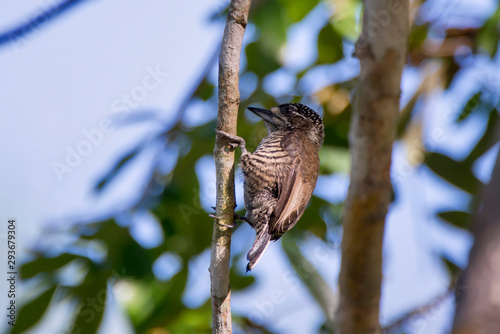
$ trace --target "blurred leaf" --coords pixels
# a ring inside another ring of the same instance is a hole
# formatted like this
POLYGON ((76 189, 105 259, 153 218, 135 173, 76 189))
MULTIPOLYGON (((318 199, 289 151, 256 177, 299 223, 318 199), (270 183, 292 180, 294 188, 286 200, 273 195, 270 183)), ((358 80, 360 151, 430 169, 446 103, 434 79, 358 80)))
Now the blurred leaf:
POLYGON ((326 146, 321 149, 319 153, 320 161, 320 169, 322 174, 341 173, 346 173, 346 174, 350 172, 350 164, 351 158, 349 150, 345 148, 341 148, 332 146, 326 146))
POLYGON ((133 239, 127 236, 126 241, 121 248, 116 251, 122 251, 121 261, 116 264, 116 269, 121 268, 126 274, 137 278, 141 278, 152 275, 152 270, 151 263, 148 252, 142 247, 133 239))
MULTIPOLYGON (((325 139, 323 147, 329 146, 349 148, 348 138, 350 126, 350 122, 352 106, 350 103, 345 109, 345 110, 338 114, 332 114, 328 112, 324 112, 323 118, 325 129, 325 139)), ((325 105, 323 105, 324 110, 328 110, 325 105)))
POLYGON ((195 93, 195 95, 205 101, 209 99, 212 95, 214 91, 215 86, 211 84, 205 79, 200 83, 200 84, 195 93))
MULTIPOLYGON (((289 19, 283 11, 284 8, 277 1, 267 1, 262 4, 260 9, 251 17, 261 33, 259 40, 256 42, 260 44, 263 53, 268 54, 278 62, 280 59, 280 53, 286 41, 287 29, 290 23, 289 19)), ((264 59, 259 59, 255 61, 264 61, 264 59)))
POLYGON ((361 1, 357 0, 329 0, 329 2, 333 3, 334 9, 333 18, 332 23, 335 29, 342 37, 351 41, 355 41, 359 36, 361 30, 359 20, 357 17, 360 10, 361 5, 361 1))
POLYGON ((141 152, 144 145, 140 144, 133 149, 122 156, 111 170, 102 177, 97 183, 94 189, 97 192, 101 192, 109 183, 111 181, 115 178, 122 169, 125 166, 132 160, 141 152))
POLYGON ((428 152, 424 161, 424 162, 432 171, 445 180, 463 190, 472 194, 475 192, 480 181, 472 174, 469 164, 462 162, 458 162, 447 156, 433 152, 428 152))
POLYGON ((457 277, 457 276, 462 270, 461 268, 457 266, 457 265, 446 258, 442 256, 441 258, 442 260, 445 264, 448 271, 452 277, 457 277))
POLYGON ((30 262, 26 263, 21 266, 20 273, 22 278, 25 279, 32 278, 38 274, 43 273, 52 272, 63 267, 70 262, 80 257, 76 255, 65 253, 58 256, 50 258, 42 257, 38 257, 34 260, 30 262))
POLYGON ((33 326, 40 320, 47 309, 57 287, 52 287, 47 290, 35 299, 24 306, 19 310, 18 316, 16 320, 15 325, 10 333, 13 334, 22 333, 33 326))
POLYGON ((343 58, 343 47, 342 38, 329 22, 321 30, 318 35, 317 47, 318 49, 318 55, 317 64, 329 64, 334 63, 343 58))
POLYGON ((297 22, 302 20, 319 2, 319 0, 311 0, 307 1, 299 0, 279 0, 280 6, 284 7, 286 12, 285 16, 293 22, 297 22))
POLYGON ((80 301, 79 310, 72 329, 72 333, 76 334, 89 333, 97 333, 99 326, 101 322, 106 305, 107 287, 109 272, 98 267, 94 266, 90 271, 82 285, 73 289, 80 301))
POLYGON ((472 165, 475 161, 490 149, 495 143, 493 139, 495 134, 496 124, 498 118, 498 114, 495 108, 490 110, 490 114, 486 128, 481 138, 468 156, 465 160, 468 164, 472 165))
POLYGON ((416 24, 412 26, 409 36, 409 49, 412 50, 421 50, 423 46, 428 34, 429 28, 428 24, 416 25, 416 24))
POLYGON ((473 95, 468 101, 458 116, 457 120, 455 122, 460 123, 469 117, 472 112, 476 109, 480 102, 482 92, 480 90, 479 92, 473 95))
POLYGON ((470 229, 471 225, 472 214, 468 213, 469 212, 457 211, 448 211, 444 212, 441 212, 437 213, 437 216, 455 226, 465 229, 470 229))
POLYGON ((298 246, 298 240, 292 240, 292 238, 283 239, 282 245, 293 269, 307 288, 310 294, 321 308, 326 318, 330 320, 329 327, 332 331, 334 328, 333 319, 337 302, 337 298, 332 289, 309 260, 304 257, 298 246))
POLYGON ((179 315, 168 327, 168 331, 171 333, 188 334, 197 333, 204 334, 202 333, 210 334, 212 333, 211 322, 211 311, 210 304, 209 302, 197 309, 186 309, 182 312, 179 315))
POLYGON ((272 72, 273 72, 281 67, 281 64, 277 60, 277 59, 270 54, 263 51, 260 44, 256 42, 251 42, 253 43, 248 44, 245 50, 246 53, 248 70, 255 73, 261 78, 272 72))
POLYGON ((181 297, 184 292, 188 273, 188 272, 185 266, 184 269, 172 277, 170 281, 163 283, 156 283, 150 287, 153 289, 153 296, 158 296, 155 300, 155 307, 152 313, 140 323, 136 324, 136 332, 141 333, 145 332, 148 328, 163 327, 168 323, 176 319, 186 308, 182 302, 181 297))
POLYGON ((418 89, 416 92, 400 112, 400 116, 398 121, 397 134, 397 138, 401 138, 402 135, 405 134, 406 130, 407 130, 410 123, 412 114, 416 104, 420 95, 418 89))
MULTIPOLYGON (((132 276, 137 278, 152 277, 151 263, 153 262, 152 258, 156 255, 140 246, 135 239, 132 238, 127 227, 119 226, 113 219, 101 222, 99 230, 95 234, 81 237, 83 239, 101 241, 107 245, 108 251, 108 262, 116 272, 132 276)), ((160 251, 158 249, 155 253, 160 251)))
MULTIPOLYGON (((138 324, 145 320, 154 310, 155 306, 152 289, 150 287, 151 282, 143 280, 126 280, 120 283, 122 285, 119 287, 124 289, 127 297, 125 300, 121 300, 120 306, 125 310, 133 324, 138 324)), ((117 293, 113 293, 120 299, 121 290, 117 293)))
MULTIPOLYGON (((239 290, 244 289, 248 287, 255 282, 255 278, 254 276, 246 275, 239 275, 238 271, 234 265, 230 268, 230 276, 231 288, 239 290)), ((233 264, 237 261, 233 260, 233 264)))
POLYGON ((499 39, 500 30, 499 32, 500 11, 500 7, 497 7, 497 9, 494 13, 479 30, 477 38, 477 46, 487 51, 491 57, 495 57, 497 50, 499 39))
POLYGON ((304 231, 308 231, 312 233, 318 237, 318 238, 325 239, 326 236, 327 226, 321 214, 322 212, 322 208, 331 204, 322 199, 313 195, 303 215, 293 229, 292 228, 293 233, 299 233, 304 231))

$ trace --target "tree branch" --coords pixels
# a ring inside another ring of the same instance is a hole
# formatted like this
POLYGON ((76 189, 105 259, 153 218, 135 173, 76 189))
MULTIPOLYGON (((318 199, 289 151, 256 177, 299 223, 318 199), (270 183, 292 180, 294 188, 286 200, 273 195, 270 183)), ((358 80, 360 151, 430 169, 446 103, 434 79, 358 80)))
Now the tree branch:
MULTIPOLYGON (((473 219, 473 231, 475 239, 469 258, 469 264, 461 280, 460 285, 465 287, 462 294, 458 296, 455 316, 452 333, 457 334, 473 333, 478 334, 497 333, 500 327, 500 216, 498 206, 500 199, 500 150, 499 150, 489 184, 483 189, 480 201, 473 219)), ((497 119, 495 142, 500 141, 500 121, 497 119)))
POLYGON ((45 8, 39 13, 33 16, 30 20, 25 23, 11 29, 1 34, 0 35, 0 46, 13 42, 27 35, 34 30, 38 28, 44 24, 66 12, 74 6, 85 1, 86 0, 64 0, 59 3, 47 8, 45 8))
POLYGON ((456 287, 456 281, 457 280, 453 279, 449 286, 447 290, 436 297, 426 304, 415 309, 405 314, 398 319, 393 322, 389 325, 383 328, 383 333, 386 334, 396 333, 400 333, 403 326, 411 319, 423 316, 438 306, 447 299, 456 287))
POLYGON ((392 196, 392 188, 390 182, 390 172, 392 148, 398 119, 401 75, 406 59, 408 24, 408 0, 373 0, 364 2, 363 32, 356 44, 355 53, 360 60, 361 68, 353 108, 354 112, 350 132, 350 144, 352 156, 350 183, 344 211, 343 223, 342 260, 339 280, 340 290, 340 300, 337 319, 337 333, 343 334, 360 333, 380 333, 379 316, 379 305, 382 274, 382 247, 386 212, 392 196))
MULTIPOLYGON (((214 221, 210 269, 213 333, 232 333, 230 302, 230 288, 229 269, 231 234, 231 230, 225 226, 233 223, 235 203, 234 184, 234 151, 229 148, 223 139, 217 135, 214 155, 216 167, 217 199, 216 216, 220 218, 214 221)), ((219 59, 219 80, 217 129, 224 131, 231 134, 236 134, 238 109, 240 101, 239 94, 239 65, 243 37, 246 26, 251 0, 232 0, 230 4, 222 41, 219 59)))

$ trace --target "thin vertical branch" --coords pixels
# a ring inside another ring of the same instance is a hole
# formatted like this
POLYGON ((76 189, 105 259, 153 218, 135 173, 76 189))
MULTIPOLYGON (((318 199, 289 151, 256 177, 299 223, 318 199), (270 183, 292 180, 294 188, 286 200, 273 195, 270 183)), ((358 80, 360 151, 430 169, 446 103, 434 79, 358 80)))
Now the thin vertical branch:
POLYGON ((356 56, 360 59, 361 69, 355 97, 350 136, 352 159, 349 190, 346 201, 343 222, 342 260, 339 280, 340 288, 340 300, 337 321, 337 333, 343 334, 360 333, 380 333, 379 316, 379 306, 382 275, 382 246, 386 213, 392 196, 392 188, 390 184, 390 172, 392 148, 396 131, 399 109, 401 75, 406 59, 408 24, 408 0, 364 0, 363 28, 362 33, 356 44, 356 56))
MULTIPOLYGON (((457 304, 452 333, 457 334, 475 333, 477 334, 498 333, 500 326, 500 213, 499 209, 500 197, 500 152, 499 150, 490 181, 487 186, 483 189, 480 202, 476 209, 473 221, 474 244, 470 253, 468 266, 458 285, 463 288, 457 291, 457 304)), ((497 119, 496 136, 496 141, 500 141, 500 121, 497 119)))
MULTIPOLYGON (((234 185, 234 151, 229 148, 223 139, 217 136, 214 154, 216 169, 217 195, 217 203, 216 214, 218 218, 214 222, 210 268, 211 286, 211 296, 213 333, 232 333, 230 301, 230 270, 229 266, 230 256, 231 230, 225 226, 233 223, 235 202, 234 185)), ((251 0, 232 0, 230 4, 223 37, 219 59, 219 84, 217 128, 231 134, 236 134, 238 109, 240 104, 239 91, 239 74, 240 56, 243 37, 246 26, 251 0)))

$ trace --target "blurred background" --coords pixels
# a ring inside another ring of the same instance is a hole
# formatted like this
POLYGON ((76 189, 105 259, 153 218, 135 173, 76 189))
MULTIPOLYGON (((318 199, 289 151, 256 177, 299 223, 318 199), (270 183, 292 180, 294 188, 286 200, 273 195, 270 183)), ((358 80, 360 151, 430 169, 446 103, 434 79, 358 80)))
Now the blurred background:
MULTIPOLYGON (((0 322, 0 332, 27 333, 207 333, 211 331, 209 263, 213 219, 207 217, 215 203, 214 130, 217 111, 217 60, 228 1, 71 1, 72 5, 60 10, 54 0, 0 2, 1 133, 0 186, 2 225, 0 236, 2 252, 6 255, 7 219, 16 218, 18 272, 17 327, 0 322)), ((499 4, 494 0, 411 1, 408 62, 402 77, 401 116, 393 155, 392 180, 395 194, 387 219, 384 252, 381 323, 387 327, 415 308, 433 304, 427 312, 407 317, 396 333, 448 333, 454 310, 454 296, 446 294, 450 283, 466 265, 471 244, 470 219, 478 186, 488 182, 498 147, 491 140, 500 95, 499 4)), ((341 213, 349 182, 348 134, 353 91, 359 71, 359 61, 351 55, 360 32, 361 1, 349 0, 255 0, 251 11, 242 51, 238 132, 252 152, 267 133, 259 119, 244 109, 249 105, 269 108, 284 102, 303 102, 323 115, 327 135, 321 154, 321 174, 313 198, 300 223, 282 239, 270 246, 255 271, 245 274, 245 255, 253 243, 254 231, 244 223, 233 231, 231 278, 234 333, 330 333, 340 265, 341 213)), ((241 176, 236 176, 237 210, 243 209, 241 176)), ((391 14, 372 13, 375 24, 385 25, 391 14)), ((7 307, 7 283, 0 281, 2 307, 7 307)), ((7 256, 0 256, 0 268, 7 268, 7 256)))

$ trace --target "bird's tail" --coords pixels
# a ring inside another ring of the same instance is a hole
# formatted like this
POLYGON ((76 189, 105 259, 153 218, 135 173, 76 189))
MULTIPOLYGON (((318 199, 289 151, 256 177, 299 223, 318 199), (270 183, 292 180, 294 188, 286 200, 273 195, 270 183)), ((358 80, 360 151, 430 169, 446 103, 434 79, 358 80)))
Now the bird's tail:
POLYGON ((247 256, 248 263, 246 269, 247 272, 253 269, 260 259, 265 251, 270 242, 271 235, 268 233, 268 229, 266 225, 266 227, 257 232, 256 239, 252 247, 248 253, 247 256))

